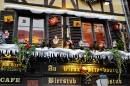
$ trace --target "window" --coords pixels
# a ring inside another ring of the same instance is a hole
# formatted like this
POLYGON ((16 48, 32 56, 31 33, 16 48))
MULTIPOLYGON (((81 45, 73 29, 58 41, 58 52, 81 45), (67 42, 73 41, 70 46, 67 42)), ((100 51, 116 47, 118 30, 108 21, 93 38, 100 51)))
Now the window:
POLYGON ((37 43, 41 44, 42 40, 43 42, 44 36, 44 20, 42 19, 33 19, 33 32, 32 43, 39 44, 37 43))
POLYGON ((25 43, 29 41, 29 37, 30 25, 30 18, 26 17, 19 17, 18 26, 18 34, 17 32, 19 42, 21 43, 25 43))
POLYGON ((33 23, 30 23, 31 21, 32 20, 28 17, 21 17, 20 15, 18 23, 18 34, 17 32, 19 42, 22 43, 26 43, 27 42, 31 43, 35 44, 39 44, 43 41, 44 37, 44 19, 35 19, 37 18, 34 19, 33 17, 32 21, 33 19, 33 23), (29 27, 33 26, 32 27, 32 28, 29 27), (30 41, 31 39, 31 42, 30 41))
POLYGON ((103 24, 99 24, 93 23, 82 22, 82 27, 83 39, 85 44, 89 44, 89 46, 93 46, 95 40, 96 42, 97 40, 97 43, 101 44, 105 44, 105 35, 104 37, 105 33, 104 35, 104 29, 103 24), (93 25, 95 26, 92 26, 93 25), (92 28, 93 27, 95 28, 92 28))

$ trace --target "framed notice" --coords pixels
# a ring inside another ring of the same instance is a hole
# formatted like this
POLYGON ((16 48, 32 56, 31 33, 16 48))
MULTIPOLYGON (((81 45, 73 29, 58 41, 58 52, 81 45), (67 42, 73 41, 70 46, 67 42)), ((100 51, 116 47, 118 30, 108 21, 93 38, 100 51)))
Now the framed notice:
POLYGON ((24 86, 42 86, 41 80, 43 79, 39 78, 32 77, 30 78, 31 77, 25 79, 26 85, 24 86))

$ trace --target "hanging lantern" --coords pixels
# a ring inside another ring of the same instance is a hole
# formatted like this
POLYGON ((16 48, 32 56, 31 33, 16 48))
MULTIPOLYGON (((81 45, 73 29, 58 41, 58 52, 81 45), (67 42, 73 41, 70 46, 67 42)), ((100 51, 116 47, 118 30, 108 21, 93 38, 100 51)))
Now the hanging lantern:
POLYGON ((116 22, 113 27, 113 30, 117 31, 118 29, 119 31, 120 24, 117 22, 116 22))
POLYGON ((50 25, 54 25, 58 23, 59 21, 57 17, 52 17, 54 18, 49 19, 49 23, 50 25))

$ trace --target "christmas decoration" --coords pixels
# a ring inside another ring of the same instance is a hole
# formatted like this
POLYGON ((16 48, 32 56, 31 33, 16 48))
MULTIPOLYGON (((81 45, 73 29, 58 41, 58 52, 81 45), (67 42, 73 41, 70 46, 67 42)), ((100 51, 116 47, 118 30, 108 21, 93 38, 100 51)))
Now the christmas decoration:
POLYGON ((22 69, 26 72, 28 66, 29 60, 30 55, 31 56, 33 51, 35 50, 35 46, 31 46, 31 45, 27 43, 26 45, 22 44, 18 42, 18 38, 17 36, 14 40, 14 42, 17 46, 19 51, 18 51, 16 55, 17 59, 18 62, 20 62, 18 63, 22 65, 22 69))
POLYGON ((79 44, 81 51, 84 47, 84 43, 83 40, 81 40, 80 39, 79 44))
POLYGON ((117 43, 115 39, 112 44, 112 45, 114 49, 117 45, 117 43))
POLYGON ((89 46, 90 48, 90 43, 86 42, 85 41, 84 46, 88 48, 89 46))
POLYGON ((122 56, 120 51, 117 49, 110 49, 112 50, 108 50, 113 54, 114 60, 115 60, 119 71, 119 75, 118 79, 120 80, 120 78, 122 71, 122 65, 124 68, 126 72, 126 69, 123 62, 124 62, 121 56, 122 56))
POLYGON ((80 69, 80 72, 83 73, 81 74, 85 76, 85 80, 86 80, 91 77, 92 77, 88 72, 87 68, 82 66, 80 69))
POLYGON ((9 23, 13 22, 13 16, 9 15, 11 16, 4 16, 4 22, 9 23))
POLYGON ((57 36, 55 35, 53 39, 53 43, 56 44, 58 44, 59 40, 57 36))
POLYGON ((74 48, 74 44, 73 40, 67 40, 66 42, 66 46, 63 48, 69 49, 73 49, 74 48))
POLYGON ((117 31, 118 29, 119 31, 120 24, 117 22, 116 22, 113 27, 113 30, 117 31))
POLYGON ((0 44, 4 44, 5 43, 5 39, 3 35, 3 31, 0 30, 0 44))
POLYGON ((73 26, 76 27, 80 27, 81 26, 81 22, 79 21, 73 21, 73 26))
POLYGON ((49 24, 53 26, 54 25, 58 23, 59 21, 57 17, 52 17, 54 18, 49 19, 49 24))
POLYGON ((3 35, 3 36, 6 40, 9 36, 9 34, 8 30, 5 30, 4 34, 3 35))

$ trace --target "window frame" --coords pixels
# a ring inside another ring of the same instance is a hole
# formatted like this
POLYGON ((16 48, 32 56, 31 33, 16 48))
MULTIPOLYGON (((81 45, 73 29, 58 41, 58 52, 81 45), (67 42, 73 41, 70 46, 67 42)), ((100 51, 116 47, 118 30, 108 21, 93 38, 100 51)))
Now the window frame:
MULTIPOLYGON (((108 33, 107 34, 108 29, 106 20, 92 19, 81 18, 81 24, 83 22, 90 23, 92 28, 92 29, 93 43, 94 41, 98 41, 96 39, 96 36, 94 30, 94 24, 102 24, 104 29, 104 38, 105 36, 104 40, 105 38, 105 43, 108 48, 110 46, 107 46, 111 44, 108 43, 108 41, 110 37, 108 33)), ((82 33, 82 41, 84 39, 83 34, 84 33, 80 32, 82 33)), ((81 30, 82 32, 82 27, 81 25, 81 30)))
POLYGON ((43 19, 45 21, 43 22, 44 26, 43 29, 44 27, 44 34, 43 32, 44 38, 45 39, 46 39, 47 33, 46 34, 47 30, 47 26, 46 22, 45 22, 47 18, 46 15, 47 14, 36 14, 32 13, 29 11, 22 11, 16 10, 18 11, 15 11, 14 17, 15 15, 14 29, 13 38, 14 38, 19 35, 17 35, 18 29, 19 16, 20 17, 26 17, 30 18, 30 22, 29 31, 29 43, 32 44, 34 43, 32 43, 33 33, 33 19, 37 19, 35 18, 39 19, 43 19))

